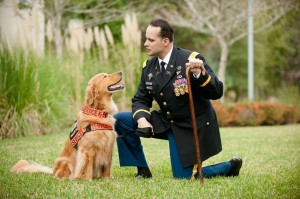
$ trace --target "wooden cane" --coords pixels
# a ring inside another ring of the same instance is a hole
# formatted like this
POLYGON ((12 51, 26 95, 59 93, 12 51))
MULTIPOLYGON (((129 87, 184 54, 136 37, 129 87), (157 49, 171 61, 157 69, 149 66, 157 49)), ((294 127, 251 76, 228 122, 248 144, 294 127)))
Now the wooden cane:
POLYGON ((187 67, 186 70, 186 76, 188 89, 189 99, 191 115, 193 128, 194 139, 195 143, 198 166, 198 170, 200 175, 200 183, 202 184, 204 183, 203 176, 202 167, 200 151, 199 141, 198 136, 196 120, 194 106, 192 91, 190 81, 190 75, 189 70, 190 72, 190 67, 187 67))

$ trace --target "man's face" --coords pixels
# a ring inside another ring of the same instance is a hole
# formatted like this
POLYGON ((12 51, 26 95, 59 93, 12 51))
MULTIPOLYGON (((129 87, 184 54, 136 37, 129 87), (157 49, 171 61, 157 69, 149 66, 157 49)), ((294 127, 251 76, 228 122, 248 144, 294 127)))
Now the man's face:
POLYGON ((148 26, 146 30, 146 35, 145 33, 146 39, 146 40, 144 44, 145 47, 148 55, 151 56, 156 56, 161 57, 166 53, 164 53, 166 45, 169 40, 166 38, 163 39, 160 35, 161 28, 159 27, 148 26))

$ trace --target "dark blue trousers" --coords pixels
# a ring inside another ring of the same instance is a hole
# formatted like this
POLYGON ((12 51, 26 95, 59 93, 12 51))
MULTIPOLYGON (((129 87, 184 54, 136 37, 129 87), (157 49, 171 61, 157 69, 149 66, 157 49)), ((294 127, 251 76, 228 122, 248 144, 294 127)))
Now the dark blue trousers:
MULTIPOLYGON (((140 138, 134 134, 131 134, 124 137, 117 138, 118 151, 119 153, 120 166, 129 166, 144 167, 148 167, 148 165, 144 154, 143 149, 140 138)), ((169 144, 172 173, 174 178, 191 178, 193 173, 193 166, 189 167, 183 167, 180 158, 174 137, 172 131, 167 132, 169 144)), ((115 115, 116 120, 115 129, 119 136, 131 131, 134 131, 137 127, 137 125, 133 119, 131 112, 121 112, 115 115)), ((218 164, 207 166, 202 168, 203 176, 206 178, 222 175, 226 175, 229 171, 231 167, 230 162, 223 162, 218 164)), ((194 176, 199 179, 199 172, 194 176)))

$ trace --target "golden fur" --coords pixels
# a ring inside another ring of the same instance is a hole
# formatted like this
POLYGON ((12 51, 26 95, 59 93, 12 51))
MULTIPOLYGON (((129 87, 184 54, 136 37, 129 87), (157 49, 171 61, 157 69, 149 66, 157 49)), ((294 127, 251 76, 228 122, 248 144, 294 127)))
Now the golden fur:
MULTIPOLYGON (((15 173, 26 172, 30 173, 35 172, 51 173, 58 178, 82 178, 90 180, 94 178, 110 178, 111 174, 112 158, 114 144, 117 136, 114 130, 106 130, 97 130, 86 133, 78 142, 78 150, 73 147, 69 138, 66 141, 65 146, 60 155, 55 161, 53 169, 34 163, 30 164, 27 160, 21 160, 10 170, 15 173)), ((122 75, 121 71, 116 73, 108 74, 102 73, 95 75, 89 82, 86 91, 85 100, 83 106, 104 111, 108 113, 108 117, 104 118, 100 118, 92 115, 88 115, 80 111, 77 116, 77 123, 78 129, 85 128, 90 124, 97 123, 109 125, 113 127, 115 120, 112 115, 118 111, 117 107, 112 98, 112 94, 124 88, 124 85, 121 83, 122 75)))

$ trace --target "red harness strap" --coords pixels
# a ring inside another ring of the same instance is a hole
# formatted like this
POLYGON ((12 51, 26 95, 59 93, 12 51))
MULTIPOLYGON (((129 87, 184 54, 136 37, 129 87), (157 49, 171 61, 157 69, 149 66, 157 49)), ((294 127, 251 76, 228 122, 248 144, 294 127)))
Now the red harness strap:
POLYGON ((82 138, 84 134, 91 131, 100 130, 113 130, 112 126, 104 124, 100 124, 96 123, 94 124, 89 125, 85 128, 82 128, 78 130, 78 131, 75 135, 71 140, 72 145, 75 147, 80 139, 82 138))
MULTIPOLYGON (((78 141, 82 138, 84 134, 91 131, 100 130, 113 130, 113 127, 109 125, 103 124, 98 123, 90 124, 85 128, 77 129, 77 122, 75 122, 74 126, 71 132, 70 133, 70 138, 71 142, 74 147, 77 147, 78 141)), ((95 109, 85 106, 82 107, 82 112, 88 115, 92 115, 101 118, 105 118, 109 115, 108 114, 107 112, 95 109)))

